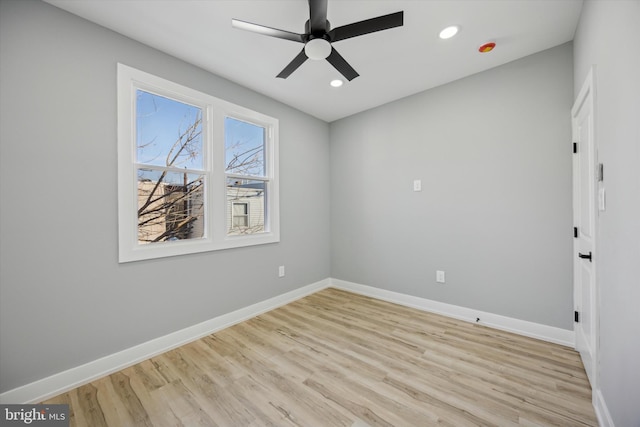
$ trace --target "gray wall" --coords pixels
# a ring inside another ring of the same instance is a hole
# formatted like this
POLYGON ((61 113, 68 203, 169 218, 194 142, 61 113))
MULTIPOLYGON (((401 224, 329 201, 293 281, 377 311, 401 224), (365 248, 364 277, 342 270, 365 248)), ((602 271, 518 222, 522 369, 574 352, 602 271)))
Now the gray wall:
POLYGON ((440 87, 331 123, 331 277, 565 329, 572 329, 572 198, 571 194, 570 111, 572 104, 572 47, 569 43, 440 87), (435 284, 435 271, 446 271, 446 284, 435 284), (422 179, 422 192, 412 192, 413 179, 422 179))
POLYGON ((328 125, 302 113, 41 2, 0 0, 0 393, 19 386, 330 276, 571 330, 571 170, 569 109, 591 63, 597 64, 597 137, 606 172, 608 209, 599 219, 600 241, 597 263, 601 293, 600 387, 616 426, 636 426, 640 416, 635 396, 640 395, 640 310, 636 309, 640 296, 640 141, 639 34, 640 7, 638 1, 587 1, 574 44, 575 73, 570 43, 436 89, 328 125), (117 264, 116 125, 116 62, 121 62, 278 118, 281 125, 281 244, 123 264, 117 264), (435 269, 447 270, 447 284, 435 285, 435 269), (422 179, 423 191, 415 194, 410 187, 414 179, 422 179), (277 279, 277 265, 287 265, 287 277, 277 279))
POLYGON ((0 115, 1 119, 0 148, 0 393, 7 390, 300 287, 329 277, 329 125, 225 80, 41 2, 1 0, 0 7, 0 115), (117 259, 116 62, 121 62, 280 119, 281 243, 119 265, 117 259), (277 279, 278 265, 286 265, 287 276, 277 279))
POLYGON ((603 1, 585 1, 574 45, 575 65, 575 95, 580 90, 591 65, 595 64, 595 105, 596 117, 595 128, 599 159, 604 165, 604 184, 607 196, 607 209, 598 216, 598 249, 595 259, 600 292, 600 389, 615 425, 619 427, 640 427, 640 293, 640 30, 640 1, 603 1))

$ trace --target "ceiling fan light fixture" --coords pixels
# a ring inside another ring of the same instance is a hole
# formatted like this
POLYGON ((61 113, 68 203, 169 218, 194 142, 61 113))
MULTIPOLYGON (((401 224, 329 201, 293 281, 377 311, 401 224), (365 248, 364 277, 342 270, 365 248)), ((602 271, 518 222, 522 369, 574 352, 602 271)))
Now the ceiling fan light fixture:
POLYGON ((439 33, 439 37, 442 39, 447 39, 451 38, 457 34, 459 30, 459 27, 454 25, 455 26, 450 26, 445 28, 439 33))
POLYGON ((336 88, 342 86, 344 82, 343 81, 339 79, 334 79, 336 80, 332 80, 330 83, 331 86, 336 88))
POLYGON ((330 42, 322 38, 316 38, 311 40, 310 40, 305 44, 304 51, 307 57, 314 60, 319 60, 326 59, 330 55, 332 48, 330 42))

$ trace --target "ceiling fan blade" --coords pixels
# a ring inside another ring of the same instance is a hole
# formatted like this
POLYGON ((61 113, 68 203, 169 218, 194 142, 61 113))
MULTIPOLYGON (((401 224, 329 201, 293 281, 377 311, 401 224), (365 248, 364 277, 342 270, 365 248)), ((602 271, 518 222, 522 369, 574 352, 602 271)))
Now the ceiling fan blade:
POLYGON ((310 20, 309 22, 310 28, 309 32, 312 34, 319 33, 325 33, 327 30, 327 0, 308 0, 309 4, 310 14, 310 20))
POLYGON ((249 31, 260 34, 277 38, 289 40, 297 42, 304 43, 304 35, 286 31, 265 26, 248 22, 235 19, 232 19, 232 26, 236 28, 249 31))
POLYGON ((332 29, 329 33, 330 41, 334 42, 362 35, 392 28, 398 27, 403 25, 403 11, 398 12, 346 25, 332 29))
POLYGON ((304 49, 275 77, 286 79, 293 71, 294 71, 302 65, 308 58, 305 53, 304 49))
POLYGON ((359 76, 359 75, 336 50, 332 47, 330 55, 326 58, 328 62, 332 65, 349 81, 350 81, 359 76))

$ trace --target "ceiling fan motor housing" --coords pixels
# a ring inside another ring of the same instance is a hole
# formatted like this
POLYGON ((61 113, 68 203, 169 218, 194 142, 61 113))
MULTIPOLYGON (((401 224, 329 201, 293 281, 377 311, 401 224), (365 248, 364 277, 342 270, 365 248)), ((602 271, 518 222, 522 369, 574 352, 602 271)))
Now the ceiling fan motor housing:
POLYGON ((324 21, 326 22, 325 28, 321 31, 317 31, 314 33, 311 31, 310 20, 305 21, 305 34, 309 34, 310 39, 311 38, 316 38, 320 37, 327 36, 331 28, 330 26, 330 22, 328 20, 324 21))

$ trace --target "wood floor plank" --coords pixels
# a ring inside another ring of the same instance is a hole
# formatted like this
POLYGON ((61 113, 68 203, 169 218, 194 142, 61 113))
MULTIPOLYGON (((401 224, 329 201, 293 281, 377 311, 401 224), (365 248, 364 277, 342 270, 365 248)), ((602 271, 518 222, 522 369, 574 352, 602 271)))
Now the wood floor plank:
POLYGON ((145 376, 141 374, 142 370, 137 370, 129 368, 123 372, 130 377, 130 382, 132 390, 138 397, 150 420, 150 425, 159 427, 180 426, 181 422, 162 399, 158 399, 155 391, 161 387, 153 387, 153 385, 145 381, 145 376), (135 373, 132 376, 132 371, 135 373))
POLYGON ((130 378, 122 372, 117 372, 109 376, 112 389, 118 398, 118 400, 131 418, 133 422, 133 425, 149 427, 153 425, 152 424, 148 414, 141 402, 138 394, 132 389, 130 378))
POLYGON ((78 426, 93 426, 100 427, 108 425, 98 399, 98 389, 96 386, 101 381, 99 380, 80 387, 73 392, 71 392, 71 400, 76 418, 75 420, 78 426))
POLYGON ((71 426, 112 426, 333 426, 356 427, 393 426, 597 426, 588 380, 578 354, 569 348, 331 288, 319 292, 140 363, 44 402, 69 404, 71 426))

